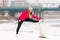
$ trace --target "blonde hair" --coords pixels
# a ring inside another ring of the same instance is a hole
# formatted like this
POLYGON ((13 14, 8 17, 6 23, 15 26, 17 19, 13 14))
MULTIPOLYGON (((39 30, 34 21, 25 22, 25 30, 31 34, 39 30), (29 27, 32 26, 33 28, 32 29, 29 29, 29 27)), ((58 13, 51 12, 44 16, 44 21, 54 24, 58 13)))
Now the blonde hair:
POLYGON ((29 10, 33 10, 33 9, 30 5, 29 10))

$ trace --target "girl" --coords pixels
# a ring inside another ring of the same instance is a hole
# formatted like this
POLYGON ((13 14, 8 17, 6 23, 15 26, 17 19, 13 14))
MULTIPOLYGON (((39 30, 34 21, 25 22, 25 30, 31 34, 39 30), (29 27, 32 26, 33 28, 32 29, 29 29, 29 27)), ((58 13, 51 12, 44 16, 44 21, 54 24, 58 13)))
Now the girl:
POLYGON ((19 15, 18 22, 18 26, 16 32, 17 35, 21 26, 24 21, 35 22, 33 23, 38 22, 39 22, 40 18, 39 18, 33 14, 33 9, 31 8, 28 10, 24 10, 20 16, 19 15), (38 20, 36 20, 32 19, 34 18, 38 20))

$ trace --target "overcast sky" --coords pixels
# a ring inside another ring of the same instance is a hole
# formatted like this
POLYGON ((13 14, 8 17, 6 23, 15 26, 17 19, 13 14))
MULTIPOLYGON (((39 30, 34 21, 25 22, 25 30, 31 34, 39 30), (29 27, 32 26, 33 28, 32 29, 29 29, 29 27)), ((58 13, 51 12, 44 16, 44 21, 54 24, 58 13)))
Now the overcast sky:
MULTIPOLYGON (((31 5, 32 3, 60 3, 60 0, 31 0, 29 1, 29 0, 26 0, 27 2, 29 2, 31 5)), ((10 6, 11 3, 10 2, 8 2, 8 4, 7 5, 10 6)), ((16 1, 16 0, 7 0, 7 1, 16 1)), ((57 4, 55 5, 56 6, 56 5, 60 5, 60 4, 57 4)), ((0 3, 2 0, 0 0, 0 3)), ((49 4, 48 6, 50 6, 49 4)), ((52 5, 52 6, 54 6, 52 5)), ((25 0, 24 0, 25 1, 25 0)), ((35 5, 36 5, 36 4, 35 5)), ((45 5, 45 4, 44 4, 45 5)))
POLYGON ((29 0, 31 1, 27 0, 29 3, 37 3, 35 2, 42 3, 60 3, 60 0, 29 0))
MULTIPOLYGON (((32 3, 37 3, 35 2, 42 3, 60 3, 60 0, 29 0, 31 1, 27 0, 26 0, 27 2, 32 3)), ((13 0, 7 0, 10 1, 15 1, 13 0)), ((0 0, 1 3, 2 0, 0 0)))

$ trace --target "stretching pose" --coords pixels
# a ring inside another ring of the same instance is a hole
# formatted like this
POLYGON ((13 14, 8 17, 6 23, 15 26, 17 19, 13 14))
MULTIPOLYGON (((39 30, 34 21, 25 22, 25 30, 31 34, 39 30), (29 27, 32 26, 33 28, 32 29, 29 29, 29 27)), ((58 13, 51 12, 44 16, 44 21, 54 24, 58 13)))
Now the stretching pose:
POLYGON ((35 22, 33 23, 38 22, 39 22, 40 18, 39 18, 33 14, 33 9, 31 8, 28 10, 24 10, 20 16, 19 15, 18 22, 18 26, 16 32, 17 35, 21 26, 24 21, 35 22), (35 18, 37 20, 32 19, 35 18))

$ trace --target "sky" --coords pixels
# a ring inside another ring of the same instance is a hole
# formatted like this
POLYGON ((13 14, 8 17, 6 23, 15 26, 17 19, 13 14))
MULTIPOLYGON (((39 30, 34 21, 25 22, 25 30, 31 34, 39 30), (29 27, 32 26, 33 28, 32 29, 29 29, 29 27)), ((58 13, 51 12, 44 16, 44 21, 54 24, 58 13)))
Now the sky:
MULTIPOLYGON (((60 3, 60 0, 29 0, 31 1, 27 0, 26 0, 27 2, 32 3, 60 3)), ((15 1, 13 0, 6 0, 9 1, 15 1)), ((2 0, 0 0, 1 3, 2 0)))
POLYGON ((40 3, 44 3, 44 4, 41 4, 45 7, 52 7, 50 6, 54 7, 58 7, 59 4, 60 6, 60 0, 29 0, 31 1, 27 0, 27 2, 31 3, 29 4, 35 3, 36 4, 40 3), (45 3, 46 3, 51 3, 50 4, 46 4, 45 3), (54 3, 56 4, 51 4, 52 3, 54 3))
MULTIPOLYGON (((25 1, 28 1, 30 3, 36 3, 36 1, 39 3, 60 3, 60 0, 29 0, 31 1, 27 0, 25 1)), ((7 0, 10 1, 15 1, 13 0, 7 0)), ((1 1, 3 0, 0 0, 1 1)))
MULTIPOLYGON (((60 2, 60 0, 29 0, 31 1, 27 0, 26 1, 31 4, 34 3, 36 5, 39 3, 55 3, 59 3, 59 4, 55 4, 54 6, 55 6, 60 5, 60 2)), ((11 2, 7 2, 9 3, 6 5, 10 6, 11 2)), ((49 4, 48 5, 48 7, 54 5, 49 4)), ((6 0, 9 1, 16 1, 14 0, 6 0)), ((46 7, 46 4, 43 4, 43 7, 45 5, 46 7)), ((3 0, 0 0, 0 4, 1 2, 3 0)), ((24 0, 24 1, 25 1, 26 0, 24 0)))
POLYGON ((37 3, 35 2, 42 3, 60 3, 60 0, 29 0, 31 1, 27 0, 29 3, 37 3))

